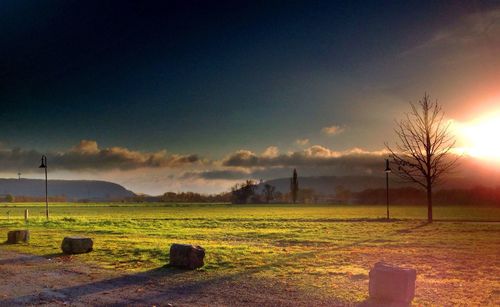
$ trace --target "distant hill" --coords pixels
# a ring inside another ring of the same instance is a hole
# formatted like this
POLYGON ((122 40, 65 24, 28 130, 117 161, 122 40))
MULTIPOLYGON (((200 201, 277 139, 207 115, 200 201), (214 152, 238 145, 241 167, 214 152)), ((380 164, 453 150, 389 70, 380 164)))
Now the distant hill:
MULTIPOLYGON (((135 193, 126 189, 122 186, 118 184, 104 181, 70 180, 48 180, 48 196, 64 196, 69 200, 73 201, 78 200, 97 200, 101 201, 125 198, 135 196, 135 193)), ((5 195, 9 194, 14 196, 45 197, 45 181, 36 179, 0 179, 0 195, 5 195)))

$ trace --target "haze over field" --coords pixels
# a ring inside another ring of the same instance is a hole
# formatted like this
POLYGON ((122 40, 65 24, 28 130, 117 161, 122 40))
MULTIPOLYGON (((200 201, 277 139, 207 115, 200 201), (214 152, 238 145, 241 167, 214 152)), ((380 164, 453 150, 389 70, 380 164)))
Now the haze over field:
POLYGON ((435 3, 386 3, 382 6, 374 1, 335 3, 284 2, 250 3, 217 2, 103 3, 99 1, 52 3, 5 1, 0 4, 0 102, 0 177, 42 178, 43 174, 37 167, 41 154, 48 155, 49 178, 101 180, 116 182, 135 192, 158 194, 168 191, 220 192, 245 179, 272 179, 290 176, 292 168, 298 168, 300 176, 383 176, 384 142, 394 143, 394 119, 403 117, 411 101, 416 102, 426 91, 442 104, 457 140, 454 153, 466 155, 456 176, 470 179, 472 185, 498 182, 500 171, 500 57, 500 7, 496 1, 435 3))

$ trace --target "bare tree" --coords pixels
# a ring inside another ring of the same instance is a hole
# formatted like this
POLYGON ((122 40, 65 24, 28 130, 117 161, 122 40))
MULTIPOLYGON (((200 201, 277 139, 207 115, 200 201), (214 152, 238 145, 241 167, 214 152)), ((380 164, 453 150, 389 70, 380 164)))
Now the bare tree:
POLYGON ((386 147, 390 152, 393 164, 397 166, 396 174, 405 181, 414 183, 419 185, 427 191, 428 221, 432 222, 433 218, 432 209, 432 193, 433 187, 442 177, 442 175, 450 171, 456 164, 458 157, 450 157, 449 154, 455 143, 454 138, 449 131, 449 123, 444 120, 444 113, 437 101, 431 102, 429 94, 424 94, 423 98, 416 104, 410 103, 411 107, 411 112, 406 114, 405 118, 396 122, 395 132, 399 140, 393 149, 386 143, 386 147))

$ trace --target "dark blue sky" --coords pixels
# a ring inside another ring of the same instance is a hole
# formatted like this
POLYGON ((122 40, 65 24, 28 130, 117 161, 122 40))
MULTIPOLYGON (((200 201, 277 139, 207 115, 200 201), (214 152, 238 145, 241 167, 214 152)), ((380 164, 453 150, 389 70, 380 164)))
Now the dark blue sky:
POLYGON ((272 145, 284 150, 295 150, 298 138, 340 150, 358 147, 374 150, 382 147, 392 129, 392 121, 426 90, 441 100, 454 118, 461 118, 471 104, 479 104, 471 97, 488 98, 498 87, 498 59, 493 55, 498 49, 498 39, 488 31, 497 29, 498 2, 466 1, 114 1, 1 1, 0 6, 0 141, 4 146, 49 151, 66 150, 83 139, 96 140, 101 147, 117 146, 143 151, 165 150, 181 154, 198 154, 210 158, 220 158, 238 149, 261 151, 272 145), (343 132, 334 135, 320 132, 333 125, 343 132), (471 36, 481 38, 480 43, 466 41, 471 36), (464 55, 478 55, 471 60, 464 55))
POLYGON ((167 148, 179 151, 205 151, 204 147, 240 147, 245 144, 275 143, 279 139, 293 139, 298 130, 306 134, 332 122, 347 124, 353 119, 345 110, 351 103, 341 97, 348 87, 357 88, 362 78, 378 78, 382 76, 365 76, 365 66, 371 66, 373 61, 389 61, 400 52, 429 38, 435 29, 452 21, 469 10, 482 8, 481 3, 424 5, 419 1, 412 2, 390 1, 382 2, 240 1, 218 2, 196 1, 163 2, 111 1, 46 1, 30 2, 8 1, 1 4, 0 98, 3 106, 0 126, 2 141, 21 145, 65 147, 82 138, 96 139, 105 144, 152 149, 167 148), (339 97, 324 98, 324 85, 317 81, 325 76, 337 87, 339 97), (44 135, 47 143, 41 142, 39 135, 44 135))

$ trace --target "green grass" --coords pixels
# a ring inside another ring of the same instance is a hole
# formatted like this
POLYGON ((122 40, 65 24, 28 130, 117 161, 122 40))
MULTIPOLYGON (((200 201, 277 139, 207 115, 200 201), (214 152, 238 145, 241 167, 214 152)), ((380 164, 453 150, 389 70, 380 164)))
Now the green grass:
POLYGON ((131 272, 150 270, 168 263, 168 247, 175 242, 201 245, 207 250, 206 265, 202 270, 207 274, 227 276, 231 275, 252 274, 265 280, 282 279, 297 287, 322 296, 339 298, 347 302, 356 302, 365 299, 367 294, 368 271, 374 263, 381 260, 414 267, 418 270, 417 295, 415 302, 419 304, 460 304, 464 298, 474 297, 465 301, 481 305, 494 303, 500 292, 499 277, 500 223, 484 221, 500 221, 500 209, 488 207, 435 207, 434 216, 443 221, 425 225, 426 207, 391 207, 392 222, 384 222, 385 206, 293 205, 168 204, 51 204, 51 220, 44 220, 44 204, 12 204, 0 205, 0 236, 6 237, 8 229, 30 228, 32 239, 30 244, 4 245, 0 248, 42 255, 58 254, 63 237, 69 235, 89 235, 95 240, 95 251, 89 254, 74 256, 79 260, 105 267, 131 272), (29 224, 24 224, 23 213, 25 208, 30 210, 29 224), (10 211, 11 221, 7 220, 6 211, 10 211), (481 222, 458 222, 458 219, 481 222))

